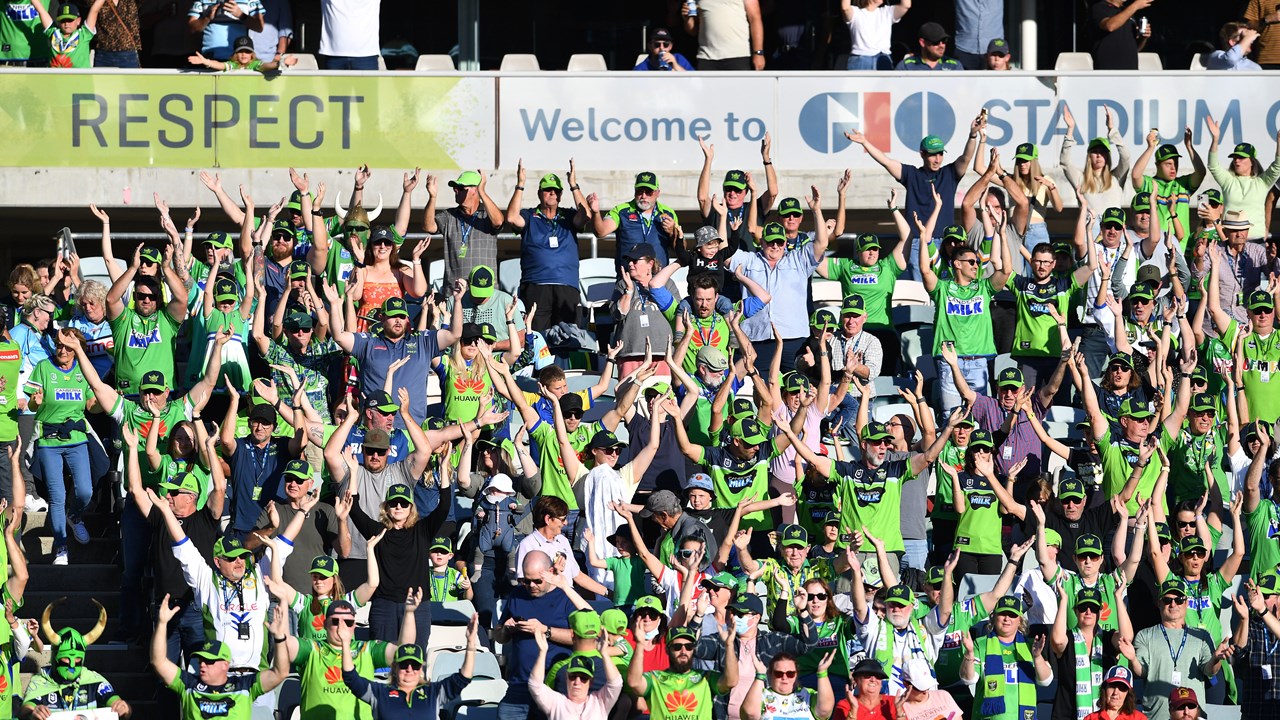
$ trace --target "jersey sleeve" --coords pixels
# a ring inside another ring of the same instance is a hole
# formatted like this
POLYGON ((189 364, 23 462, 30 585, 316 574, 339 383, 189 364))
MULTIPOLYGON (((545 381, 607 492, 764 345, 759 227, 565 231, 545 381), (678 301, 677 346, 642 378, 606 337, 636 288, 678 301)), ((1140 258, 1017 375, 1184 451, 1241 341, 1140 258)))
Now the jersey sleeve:
POLYGON ((184 537, 183 540, 173 545, 173 553, 181 565, 184 578, 193 591, 197 600, 202 603, 213 595, 212 571, 189 538, 184 537))

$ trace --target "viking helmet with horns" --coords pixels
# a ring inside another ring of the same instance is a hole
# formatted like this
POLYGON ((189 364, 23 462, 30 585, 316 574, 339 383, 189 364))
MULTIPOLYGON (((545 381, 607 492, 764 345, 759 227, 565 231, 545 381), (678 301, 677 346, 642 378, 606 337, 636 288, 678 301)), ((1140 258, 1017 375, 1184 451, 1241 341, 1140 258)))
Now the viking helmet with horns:
POLYGON ((88 632, 83 634, 72 628, 65 628, 55 633, 50 622, 50 618, 53 608, 66 600, 65 596, 46 606, 41 617, 41 629, 43 637, 53 648, 52 658, 53 672, 65 681, 73 681, 79 676, 84 664, 87 648, 97 640, 105 629, 107 621, 107 613, 103 605, 95 599, 91 599, 99 610, 97 624, 88 632))
POLYGON ((339 191, 336 196, 334 205, 336 213, 343 218, 344 229, 350 229, 351 224, 358 223, 359 229, 367 232, 371 224, 381 214, 383 207, 383 200, 380 193, 377 207, 370 214, 363 208, 362 203, 354 203, 348 208, 343 208, 341 200, 342 195, 339 191))

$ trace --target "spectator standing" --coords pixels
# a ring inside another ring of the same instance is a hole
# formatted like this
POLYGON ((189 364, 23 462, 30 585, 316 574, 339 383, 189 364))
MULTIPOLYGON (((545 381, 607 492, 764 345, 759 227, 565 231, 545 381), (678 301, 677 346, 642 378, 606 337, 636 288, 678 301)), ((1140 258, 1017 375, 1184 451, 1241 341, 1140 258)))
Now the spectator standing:
POLYGON ((1239 624, 1233 641, 1236 659, 1248 661, 1240 665, 1243 669, 1240 702, 1243 717, 1262 718, 1274 713, 1274 705, 1280 698, 1280 683, 1270 670, 1280 659, 1280 621, 1275 614, 1280 606, 1280 579, 1275 572, 1269 572, 1247 584, 1248 602, 1242 597, 1235 597, 1234 602, 1239 624))
POLYGON ((649 40, 648 55, 634 67, 634 71, 673 71, 680 72, 694 70, 694 66, 682 54, 673 52, 673 42, 670 32, 664 28, 657 28, 649 40))
POLYGON ((1260 33, 1245 23, 1235 22, 1228 22, 1219 30, 1219 37, 1222 48, 1211 53, 1205 59, 1205 67, 1210 70, 1228 70, 1255 71, 1263 69, 1260 65, 1249 58, 1260 33))
POLYGON ((293 37, 293 20, 289 0, 261 0, 264 10, 264 25, 261 31, 250 30, 249 35, 253 42, 256 56, 264 62, 281 61, 293 37))
POLYGON ((902 71, 953 71, 963 69, 959 62, 952 58, 945 57, 946 48, 950 37, 940 24, 928 21, 919 28, 918 39, 920 50, 917 54, 907 54, 894 69, 902 71))
POLYGON ((1144 31, 1139 32, 1140 26, 1135 16, 1138 12, 1151 6, 1155 0, 1134 0, 1126 6, 1125 0, 1097 0, 1090 10, 1088 22, 1093 31, 1095 39, 1091 52, 1095 70, 1137 70, 1139 53, 1151 35, 1151 27, 1149 21, 1144 31))
POLYGON ((1009 55, 1008 45, 1005 41, 1004 14, 1004 0, 955 0, 956 21, 953 54, 964 70, 1008 69, 1007 62, 1003 68, 991 68, 989 57, 993 49, 998 50, 1007 59, 1009 55))
POLYGON ((569 616, 580 599, 567 584, 555 584, 551 557, 539 549, 526 554, 521 564, 522 574, 520 585, 509 596, 499 625, 493 628, 493 641, 503 643, 509 654, 505 677, 510 685, 498 708, 498 720, 544 720, 545 716, 535 703, 527 685, 537 664, 557 661, 566 657, 573 642, 573 633, 569 626, 569 616), (542 635, 549 643, 550 654, 544 653, 535 635, 542 635))
POLYGON ((321 68, 328 70, 377 70, 380 53, 380 0, 321 0, 322 23, 319 57, 321 68))
POLYGON ((559 323, 578 324, 580 310, 578 233, 584 229, 590 217, 586 201, 577 183, 574 162, 571 158, 567 178, 576 208, 562 207, 560 203, 564 188, 558 176, 550 172, 540 179, 537 191, 538 205, 531 209, 520 209, 526 178, 522 163, 518 164, 516 185, 505 215, 508 224, 521 235, 520 258, 521 275, 518 295, 527 309, 537 306, 537 314, 529 318, 529 328, 540 332, 559 323))
POLYGON ((625 254, 634 246, 644 244, 651 246, 654 257, 664 266, 674 251, 673 239, 677 225, 675 210, 659 202, 660 192, 658 179, 653 172, 641 172, 636 175, 634 183, 634 197, 631 201, 617 205, 603 213, 597 195, 593 193, 586 198, 596 237, 602 238, 616 231, 616 257, 619 271, 625 270, 625 254))
POLYGON ((27 67, 29 62, 33 68, 46 66, 49 55, 49 45, 42 36, 40 19, 36 8, 29 0, 6 3, 0 16, 0 66, 27 67))
POLYGON ((841 6, 844 19, 848 25, 852 44, 847 70, 891 70, 893 65, 890 53, 892 25, 898 23, 911 8, 911 0, 903 0, 895 5, 888 5, 882 0, 842 0, 841 6))
MULTIPOLYGON (((1187 230, 1193 227, 1190 221, 1190 197, 1203 183, 1206 173, 1206 167, 1192 143, 1192 130, 1188 126, 1184 131, 1184 145, 1191 157, 1193 172, 1178 176, 1179 160, 1182 156, 1174 144, 1163 144, 1158 147, 1159 133, 1154 128, 1148 133, 1146 139, 1147 146, 1136 162, 1131 172, 1132 185, 1137 193, 1149 194, 1149 202, 1158 204, 1154 219, 1158 222, 1148 230, 1157 235, 1163 231, 1174 232, 1172 218, 1175 213, 1183 229, 1187 230), (1145 169, 1154 152, 1155 170, 1153 175, 1144 175, 1145 169), (1167 203, 1161 200, 1168 197, 1167 203)), ((1137 0, 1137 4, 1146 0, 1137 0)))
POLYGON ((696 13, 691 13, 689 2, 682 3, 681 12, 686 33, 698 36, 697 69, 702 70, 765 70, 764 31, 759 0, 698 0, 696 13))
MULTIPOLYGON (((656 292, 649 286, 657 266, 653 246, 646 244, 631 246, 624 254, 624 270, 616 286, 610 302, 610 311, 617 326, 616 337, 621 347, 619 369, 621 376, 625 376, 640 366, 655 349, 665 348, 672 340, 672 328, 666 319, 659 295, 664 292, 674 297, 678 292, 675 283, 668 278, 664 287, 656 292)), ((659 363, 659 374, 670 374, 664 363, 659 363)), ((672 304, 669 299, 665 307, 670 308, 672 304)))
POLYGON ((429 197, 424 216, 423 229, 428 234, 441 233, 444 237, 444 287, 451 287, 455 280, 466 279, 477 265, 497 267, 497 235, 506 219, 498 205, 486 192, 486 176, 480 170, 466 170, 447 184, 453 189, 457 206, 446 210, 437 210, 437 177, 427 175, 426 184, 429 197))
MULTIPOLYGON (((1212 116, 1207 116, 1206 125, 1212 139, 1208 153, 1208 170, 1221 188, 1223 203, 1226 212, 1236 211, 1244 213, 1251 218, 1267 216, 1266 201, 1267 193, 1280 177, 1280 134, 1277 135, 1277 153, 1271 164, 1263 171, 1257 156, 1257 149, 1250 143, 1238 143, 1229 155, 1230 163, 1229 168, 1223 168, 1218 159, 1219 150, 1220 128, 1212 116)), ((1250 233, 1249 240, 1260 242, 1266 238, 1264 228, 1259 225, 1250 233)), ((1184 230, 1190 230, 1190 226, 1183 224, 1184 230)))
POLYGON ((139 51, 141 46, 139 14, 137 0, 106 0, 98 18, 93 67, 140 68, 139 51))
POLYGON ((194 0, 188 15, 188 27, 192 33, 202 33, 201 54, 210 59, 226 61, 231 59, 235 42, 238 38, 246 37, 250 30, 261 32, 264 28, 264 10, 261 0, 194 0))
MULTIPOLYGON (((1088 201, 1089 206, 1097 209, 1122 208, 1127 198, 1126 185, 1129 179, 1130 159, 1127 147, 1115 125, 1115 117, 1111 109, 1106 110, 1107 137, 1094 137, 1087 145, 1086 162, 1083 168, 1074 164, 1070 156, 1076 145, 1075 136, 1076 122, 1069 108, 1064 105, 1063 120, 1067 127, 1060 153, 1059 164, 1069 184, 1088 201), (1112 168, 1113 151, 1119 159, 1112 168)), ((1090 233, 1096 233, 1097 228, 1090 227, 1090 233)), ((1089 296, 1096 297, 1096 292, 1089 296)))
POLYGON ((1280 69, 1280 0, 1249 0, 1243 16, 1259 34, 1260 45, 1257 61, 1265 70, 1280 69))

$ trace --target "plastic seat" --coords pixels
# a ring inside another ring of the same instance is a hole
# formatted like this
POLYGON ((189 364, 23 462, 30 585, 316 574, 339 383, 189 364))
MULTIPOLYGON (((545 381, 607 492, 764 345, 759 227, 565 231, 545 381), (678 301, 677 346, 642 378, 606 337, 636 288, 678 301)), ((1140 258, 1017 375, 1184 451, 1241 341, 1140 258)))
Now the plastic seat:
MULTIPOLYGON (((1210 718, 1213 720, 1239 720, 1242 716, 1242 708, 1238 705, 1225 705, 1209 704, 1207 703, 1202 706, 1203 711, 1203 717, 1210 718)), ((1224 627, 1230 627, 1225 624, 1224 627)))
POLYGON ((843 301, 842 285, 837 281, 823 279, 816 277, 810 280, 812 301, 815 307, 834 306, 839 307, 843 301))
POLYGON ((567 71, 572 72, 594 72, 607 71, 608 69, 606 61, 603 55, 597 54, 572 54, 567 65, 567 71))
POLYGON ((504 291, 514 296, 516 293, 520 283, 522 275, 520 258, 514 258, 501 261, 497 269, 499 288, 504 291))
POLYGON ((1068 71, 1093 70, 1093 60, 1091 54, 1086 52, 1064 52, 1059 54, 1056 60, 1054 69, 1057 71, 1068 71))
POLYGON ((500 70, 504 72, 536 72, 541 70, 537 56, 533 54, 504 54, 500 67, 500 70))
POLYGON ((917 369, 921 371, 927 381, 937 377, 936 368, 932 358, 932 350, 934 339, 934 327, 930 325, 922 325, 917 327, 902 329, 899 334, 903 368, 899 371, 905 374, 917 369))
POLYGON ((1050 422, 1054 422, 1074 424, 1086 419, 1086 415, 1083 410, 1070 406, 1055 405, 1048 408, 1045 420, 1050 422))
POLYGON ((612 281, 605 283, 596 283, 581 290, 583 306, 591 309, 602 307, 608 303, 612 296, 615 286, 612 281))
POLYGON ((378 70, 383 72, 387 71, 387 66, 384 58, 380 53, 377 57, 378 70))
POLYGON ((1207 70, 1207 60, 1210 54, 1207 52, 1203 52, 1194 54, 1189 69, 1194 70, 1207 70))
POLYGON ((900 414, 904 414, 914 418, 914 412, 911 405, 904 403, 888 403, 872 409, 872 417, 878 422, 882 423, 887 422, 895 416, 900 414))
POLYGON ((1158 53, 1151 52, 1139 52, 1138 57, 1139 71, 1150 72, 1160 72, 1164 69, 1162 60, 1158 53))
POLYGON ((306 53, 291 53, 291 55, 297 59, 297 63, 290 67, 288 71, 309 70, 315 71, 320 69, 318 65, 318 60, 314 54, 306 53))
POLYGON ((987 575, 967 574, 963 578, 960 584, 959 593, 956 598, 968 598, 991 590, 995 587, 1000 575, 987 575))
POLYGON ((892 303, 895 308, 900 305, 908 304, 925 305, 931 305, 932 301, 922 282, 909 280, 899 280, 896 282, 892 303))
POLYGON ((429 263, 427 278, 433 290, 440 290, 443 283, 444 271, 445 264, 443 260, 434 260, 429 263))
POLYGON ((894 326, 900 328, 908 326, 933 325, 936 319, 936 311, 932 306, 921 304, 902 304, 891 308, 891 319, 894 326))
POLYGON ((458 600, 438 603, 431 602, 432 618, 432 626, 464 626, 468 624, 471 618, 477 611, 470 600, 458 600))
POLYGON ((640 53, 637 57, 635 62, 630 69, 633 69, 637 66, 646 61, 648 57, 648 53, 640 53))
POLYGON ((498 704, 494 703, 488 703, 481 705, 462 705, 457 709, 456 720, 497 720, 498 716, 498 704))
MULTIPOLYGON (((465 651, 444 649, 434 653, 434 660, 431 665, 431 676, 434 681, 442 679, 459 671, 465 659, 465 651)), ((481 648, 477 653, 473 677, 502 680, 502 672, 495 655, 481 648)))
POLYGON ((416 62, 415 69, 416 72, 436 71, 446 71, 451 72, 456 70, 454 62, 451 56, 447 54, 425 54, 419 56, 416 62))

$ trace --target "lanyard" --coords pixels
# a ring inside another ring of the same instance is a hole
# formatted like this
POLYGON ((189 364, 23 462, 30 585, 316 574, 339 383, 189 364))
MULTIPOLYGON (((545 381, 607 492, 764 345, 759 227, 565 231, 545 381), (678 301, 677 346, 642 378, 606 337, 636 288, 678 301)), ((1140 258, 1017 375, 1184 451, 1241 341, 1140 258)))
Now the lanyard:
POLYGON ((223 597, 223 605, 229 608, 231 597, 234 595, 238 601, 240 610, 245 611, 245 605, 243 591, 243 577, 239 582, 233 583, 227 580, 223 579, 221 593, 223 597), (229 590, 234 590, 234 592, 229 592, 229 590))
POLYGON ((465 257, 470 235, 474 228, 470 221, 470 217, 465 218, 459 217, 459 229, 461 236, 459 257, 465 257))
POLYGON ((642 238, 642 242, 648 243, 648 239, 649 233, 653 230, 653 226, 656 220, 657 216, 656 210, 654 210, 651 217, 647 223, 644 214, 638 214, 639 224, 641 228, 642 238))
POLYGON ((1163 624, 1159 624, 1161 631, 1169 650, 1171 658, 1173 661, 1175 668, 1184 649, 1187 637, 1187 632, 1183 630, 1180 646, 1175 654, 1163 624))

